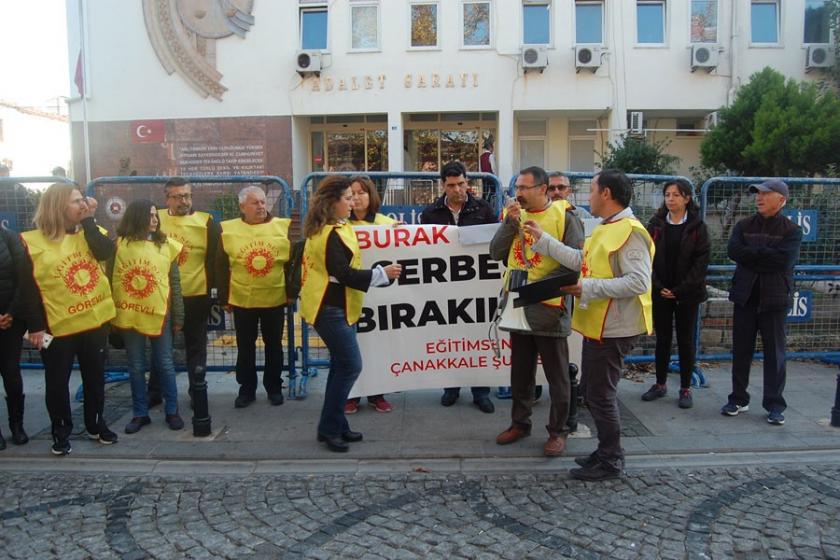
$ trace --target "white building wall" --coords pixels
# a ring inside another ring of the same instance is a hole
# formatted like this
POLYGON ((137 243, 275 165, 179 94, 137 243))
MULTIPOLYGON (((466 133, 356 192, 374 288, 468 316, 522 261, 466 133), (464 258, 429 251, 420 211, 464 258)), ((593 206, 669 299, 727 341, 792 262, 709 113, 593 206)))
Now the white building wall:
MULTIPOLYGON (((668 1, 666 44, 654 47, 636 45, 636 3, 631 0, 608 0, 605 4, 604 65, 595 72, 574 70, 574 2, 554 0, 552 7, 552 44, 548 45, 549 65, 543 73, 521 71, 522 2, 518 0, 493 0, 492 45, 485 49, 466 49, 461 46, 461 1, 442 0, 439 5, 439 49, 415 50, 409 49, 409 0, 380 1, 380 51, 360 53, 350 52, 350 3, 345 0, 329 2, 329 45, 318 91, 313 91, 314 78, 302 79, 295 71, 295 56, 299 43, 299 2, 256 0, 254 11, 256 22, 244 39, 233 36, 217 41, 217 67, 228 90, 222 101, 202 97, 177 74, 167 75, 157 58, 146 33, 141 1, 84 0, 87 12, 88 76, 88 119, 93 122, 145 119, 286 115, 293 116, 293 170, 295 183, 308 171, 308 120, 300 116, 384 113, 388 115, 389 169, 402 169, 402 128, 407 112, 498 112, 496 154, 500 175, 508 178, 518 165, 517 120, 522 115, 543 114, 549 128, 546 167, 563 168, 568 164, 568 118, 596 119, 603 131, 597 133, 596 149, 604 150, 607 140, 626 128, 626 112, 639 109, 658 119, 703 115, 727 103, 728 94, 755 72, 769 65, 796 79, 819 78, 819 74, 805 74, 803 37, 804 0, 782 0, 782 40, 777 47, 750 46, 750 0, 719 0, 718 39, 721 63, 714 72, 690 71, 689 0, 668 1), (418 87, 421 76, 429 83, 433 75, 458 77, 468 74, 468 87, 418 87), (374 87, 364 89, 365 76, 373 79, 374 87), (325 91, 324 82, 330 79, 333 91, 325 91), (345 80, 347 91, 339 91, 340 80, 345 80), (354 76, 359 89, 351 90, 354 76)), ((78 0, 67 0, 72 75, 78 52, 78 0)), ((698 156, 692 150, 699 140, 678 139, 672 148, 694 164, 698 156)), ((80 102, 73 103, 72 119, 81 120, 80 102)))

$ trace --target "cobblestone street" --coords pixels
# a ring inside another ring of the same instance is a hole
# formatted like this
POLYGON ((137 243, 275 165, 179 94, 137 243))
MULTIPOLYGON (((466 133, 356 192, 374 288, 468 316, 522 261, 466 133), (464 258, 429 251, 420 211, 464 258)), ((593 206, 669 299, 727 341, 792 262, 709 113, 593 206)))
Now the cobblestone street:
POLYGON ((569 480, 564 469, 557 474, 474 475, 425 473, 369 475, 269 476, 101 476, 55 473, 6 473, 3 480, 0 539, 3 557, 32 559, 251 558, 543 558, 840 558, 840 467, 795 467, 779 466, 631 471, 625 479, 595 485, 569 480))

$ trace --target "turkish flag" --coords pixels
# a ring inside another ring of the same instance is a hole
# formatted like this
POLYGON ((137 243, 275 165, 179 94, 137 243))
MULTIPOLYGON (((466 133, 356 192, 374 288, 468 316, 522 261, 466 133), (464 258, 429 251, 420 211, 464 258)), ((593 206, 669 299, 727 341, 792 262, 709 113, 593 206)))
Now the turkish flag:
POLYGON ((131 133, 132 143, 161 143, 165 141, 166 125, 166 121, 162 120, 144 120, 140 121, 131 121, 131 133))

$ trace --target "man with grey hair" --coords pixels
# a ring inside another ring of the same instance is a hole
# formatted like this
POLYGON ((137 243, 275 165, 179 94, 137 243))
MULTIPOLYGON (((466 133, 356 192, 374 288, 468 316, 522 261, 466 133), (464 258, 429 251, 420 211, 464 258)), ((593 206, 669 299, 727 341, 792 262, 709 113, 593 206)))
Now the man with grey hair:
MULTIPOLYGON (((548 195, 553 201, 562 200, 566 200, 570 202, 569 198, 573 193, 569 177, 560 171, 553 171, 548 173, 549 182, 548 189, 548 195)), ((588 219, 594 217, 585 208, 576 206, 572 204, 572 213, 580 219, 588 219)))
POLYGON ((257 384, 256 343, 258 328, 262 332, 265 354, 263 385, 273 406, 283 404, 281 373, 283 361, 282 338, 288 298, 286 291, 290 245, 288 234, 291 219, 272 217, 266 206, 266 196, 262 187, 253 185, 244 187, 238 194, 241 217, 221 222, 222 235, 216 261, 216 277, 220 304, 233 313, 237 347, 236 375, 240 388, 234 406, 243 409, 255 401, 257 384))

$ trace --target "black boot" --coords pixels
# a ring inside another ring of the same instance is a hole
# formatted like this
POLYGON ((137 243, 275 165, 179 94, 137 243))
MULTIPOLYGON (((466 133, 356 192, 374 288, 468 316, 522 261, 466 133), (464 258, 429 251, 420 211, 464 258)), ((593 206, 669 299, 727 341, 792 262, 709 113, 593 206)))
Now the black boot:
POLYGON ((5 450, 6 448, 6 442, 2 435, 2 432, 0 432, 0 450, 5 450))
POLYGON ((9 414, 9 424, 12 438, 12 442, 16 445, 21 445, 25 444, 29 441, 29 437, 24 430, 23 425, 23 416, 25 399, 25 395, 21 395, 19 402, 14 402, 7 397, 7 407, 9 414))

